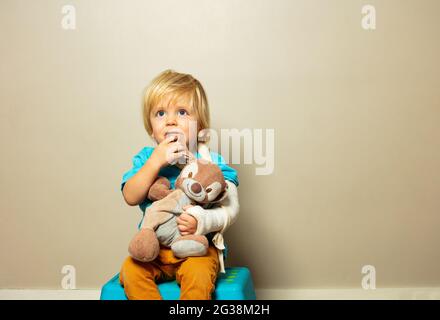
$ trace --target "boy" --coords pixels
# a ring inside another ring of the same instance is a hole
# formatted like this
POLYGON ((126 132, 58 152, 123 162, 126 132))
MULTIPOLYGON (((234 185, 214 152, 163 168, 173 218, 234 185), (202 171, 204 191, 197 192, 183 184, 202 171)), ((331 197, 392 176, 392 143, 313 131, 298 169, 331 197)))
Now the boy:
MULTIPOLYGON (((188 74, 183 74, 170 70, 166 70, 153 79, 145 93, 143 111, 143 119, 146 130, 158 144, 156 148, 144 147, 133 159, 133 168, 124 174, 121 189, 125 200, 130 206, 139 205, 144 214, 151 201, 146 198, 150 187, 158 175, 170 179, 172 189, 182 166, 176 163, 194 157, 201 157, 200 151, 194 155, 188 150, 191 124, 196 123, 197 134, 202 130, 209 128, 210 123, 208 102, 203 88, 199 81, 188 74)), ((199 234, 207 235, 211 240, 207 255, 201 257, 175 258, 170 248, 161 247, 158 258, 150 262, 140 262, 128 257, 123 264, 120 274, 120 281, 129 299, 162 299, 155 282, 176 279, 181 288, 181 299, 211 299, 218 272, 224 272, 222 249, 224 249, 222 233, 236 220, 239 209, 237 189, 238 181, 236 171, 227 165, 219 154, 208 152, 211 160, 221 168, 228 186, 228 196, 217 208, 205 209, 199 206, 187 206, 177 220, 179 230, 182 235, 199 234)))

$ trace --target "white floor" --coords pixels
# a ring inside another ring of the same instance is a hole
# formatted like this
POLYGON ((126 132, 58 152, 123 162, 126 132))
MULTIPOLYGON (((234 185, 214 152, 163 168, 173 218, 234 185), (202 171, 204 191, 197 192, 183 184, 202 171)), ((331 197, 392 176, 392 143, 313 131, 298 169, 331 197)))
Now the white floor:
MULTIPOLYGON (((367 299, 390 300, 394 300, 403 299, 407 300, 414 299, 427 299, 440 300, 440 288, 390 288, 370 290, 354 289, 295 289, 291 290, 287 289, 261 289, 256 292, 258 299, 267 300, 277 299, 284 300, 298 300, 309 299, 313 300, 330 299, 338 300, 345 299, 363 300, 367 299)), ((45 290, 23 289, 0 289, 0 300, 98 300, 100 296, 100 290, 95 289, 87 290, 45 290)))

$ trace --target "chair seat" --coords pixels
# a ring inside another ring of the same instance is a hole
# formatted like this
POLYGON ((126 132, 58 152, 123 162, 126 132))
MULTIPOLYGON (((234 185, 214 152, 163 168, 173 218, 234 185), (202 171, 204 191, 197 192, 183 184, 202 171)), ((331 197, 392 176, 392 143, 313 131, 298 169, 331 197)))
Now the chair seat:
MULTIPOLYGON (((213 300, 255 300, 256 298, 250 271, 245 267, 233 267, 225 269, 226 273, 220 273, 217 279, 215 292, 213 296, 213 300)), ((108 282, 102 287, 100 300, 127 300, 123 287, 119 282, 119 274, 117 274, 108 282)), ((169 282, 163 282, 158 284, 159 290, 164 300, 178 300, 180 296, 180 288, 176 281, 171 281, 169 282)))

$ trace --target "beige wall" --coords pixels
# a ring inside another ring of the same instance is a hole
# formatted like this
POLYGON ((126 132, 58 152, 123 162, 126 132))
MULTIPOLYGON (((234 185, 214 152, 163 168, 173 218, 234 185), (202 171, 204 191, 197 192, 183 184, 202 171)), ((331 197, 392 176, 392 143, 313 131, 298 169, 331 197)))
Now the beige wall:
POLYGON ((130 1, 130 7, 123 1, 33 1, 3 0, 0 5, 1 163, 0 288, 59 288, 64 264, 77 267, 77 288, 97 288, 118 270, 140 217, 140 209, 125 205, 119 189, 122 174, 130 167, 132 155, 150 142, 141 123, 139 102, 142 89, 154 75, 166 68, 192 73, 205 85, 210 100, 214 128, 275 128, 275 172, 269 176, 255 176, 256 165, 237 165, 240 179, 241 216, 227 234, 230 251, 229 265, 245 265, 251 267, 257 288, 318 288, 360 287, 362 266, 369 264, 376 266, 377 287, 440 286, 439 216, 440 188, 440 93, 439 1, 355 0, 324 1, 130 1), (367 3, 375 5, 377 12, 377 30, 368 32, 361 28, 361 6, 367 3), (61 28, 62 4, 76 5, 77 30, 68 32, 61 28))

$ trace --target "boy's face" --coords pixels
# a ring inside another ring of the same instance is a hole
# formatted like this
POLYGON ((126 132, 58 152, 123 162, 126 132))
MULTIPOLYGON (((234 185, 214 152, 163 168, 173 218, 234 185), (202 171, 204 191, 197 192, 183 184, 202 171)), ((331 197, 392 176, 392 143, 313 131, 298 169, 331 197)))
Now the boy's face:
POLYGON ((178 135, 180 142, 188 148, 190 133, 190 123, 196 123, 197 118, 190 105, 190 99, 185 94, 174 98, 166 96, 159 102, 159 104, 153 107, 150 113, 150 120, 153 132, 152 134, 157 143, 160 143, 171 134, 178 135))

